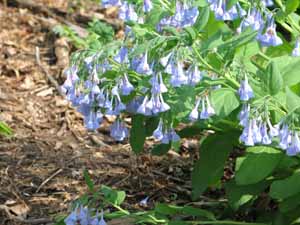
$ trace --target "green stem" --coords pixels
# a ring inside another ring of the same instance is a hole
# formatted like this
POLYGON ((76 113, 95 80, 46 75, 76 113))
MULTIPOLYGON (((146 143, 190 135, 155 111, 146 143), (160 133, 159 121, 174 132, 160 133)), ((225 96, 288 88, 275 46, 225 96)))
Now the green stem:
POLYGON ((200 61, 201 63, 205 65, 208 69, 218 74, 220 74, 220 72, 212 67, 212 66, 205 61, 196 49, 195 46, 192 46, 192 48, 195 53, 197 57, 200 61))

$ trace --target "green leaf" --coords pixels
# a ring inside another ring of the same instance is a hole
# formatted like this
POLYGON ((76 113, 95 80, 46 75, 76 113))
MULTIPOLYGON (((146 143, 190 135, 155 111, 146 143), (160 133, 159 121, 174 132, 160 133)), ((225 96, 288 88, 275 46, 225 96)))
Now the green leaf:
POLYGON ((285 179, 274 181, 271 186, 270 191, 270 195, 272 198, 279 199, 285 199, 294 195, 300 193, 300 171, 297 171, 292 175, 285 179))
POLYGON ((126 193, 123 191, 121 191, 115 190, 107 186, 103 185, 102 185, 100 190, 104 195, 105 199, 111 203, 117 205, 121 205, 124 201, 126 197, 126 193))
POLYGON ((199 8, 199 15, 195 24, 194 23, 194 28, 198 31, 202 31, 204 29, 208 22, 210 13, 210 10, 208 6, 204 6, 206 7, 199 8))
POLYGON ((0 134, 7 136, 12 135, 13 132, 12 131, 10 127, 7 127, 9 126, 4 123, 4 122, 0 122, 0 134))
POLYGON ((90 192, 94 192, 95 188, 94 190, 94 184, 89 175, 88 171, 86 170, 84 170, 84 178, 86 183, 88 187, 90 192))
POLYGON ((294 93, 294 92, 289 89, 291 88, 286 87, 286 101, 288 112, 293 112, 297 110, 298 108, 299 110, 300 104, 300 97, 294 93))
POLYGON ((285 13, 288 14, 292 13, 292 12, 296 11, 299 5, 299 0, 287 0, 286 3, 285 13))
POLYGON ((278 67, 277 66, 272 60, 267 67, 266 73, 264 77, 263 75, 264 82, 265 84, 268 89, 268 93, 269 93, 272 95, 276 95, 283 87, 283 79, 278 67))
POLYGON ((234 181, 230 181, 229 183, 225 184, 226 194, 228 198, 229 204, 234 210, 236 210, 241 206, 245 204, 261 193, 265 188, 267 188, 270 182, 268 182, 264 181, 256 184, 250 185, 245 185, 241 186, 237 185, 234 181))
POLYGON ((247 154, 245 158, 239 168, 236 172, 236 181, 238 185, 243 185, 254 184, 259 182, 270 175, 279 163, 283 156, 283 152, 270 147, 262 146, 255 147, 251 147, 247 149, 247 154))
POLYGON ((223 89, 218 89, 214 91, 212 91, 211 96, 212 104, 215 110, 217 115, 223 118, 224 117, 228 116, 229 114, 237 108, 239 107, 240 103, 240 102, 236 94, 233 90, 225 88, 221 88, 223 89))
POLYGON ((231 9, 238 1, 239 0, 229 0, 226 2, 226 6, 227 10, 231 9))
POLYGON ((298 206, 300 205, 300 193, 297 194, 292 196, 286 199, 279 204, 279 208, 282 213, 285 213, 294 209, 298 206))
POLYGON ((282 75, 285 87, 286 86, 291 86, 296 84, 300 82, 300 78, 299 74, 300 68, 300 62, 299 58, 297 58, 289 56, 281 56, 283 57, 279 57, 273 58, 274 63, 276 64, 280 71, 282 75))
POLYGON ((169 216, 176 215, 180 215, 191 216, 201 218, 206 218, 212 220, 216 220, 214 214, 206 210, 201 209, 190 206, 179 206, 167 204, 159 203, 155 205, 155 212, 164 215, 169 216))
POLYGON ((134 115, 132 118, 132 127, 130 131, 130 137, 129 139, 132 150, 137 154, 143 151, 146 137, 145 121, 145 117, 142 115, 134 115))
POLYGON ((233 146, 238 138, 238 134, 232 131, 230 133, 229 131, 223 134, 217 134, 207 137, 202 143, 200 147, 201 151, 200 152, 200 158, 194 166, 192 174, 192 185, 193 191, 192 193, 194 198, 196 198, 209 186, 217 183, 221 177, 222 177, 225 163, 228 157, 230 152, 233 148, 233 146))
POLYGON ((187 38, 186 36, 186 41, 188 45, 192 45, 194 41, 197 37, 197 33, 195 29, 192 27, 187 27, 183 29, 185 30, 185 31, 187 35, 186 34, 187 38))
POLYGON ((157 146, 156 144, 152 150, 152 154, 154 155, 156 155, 160 156, 165 154, 170 150, 172 145, 170 144, 158 144, 157 146))

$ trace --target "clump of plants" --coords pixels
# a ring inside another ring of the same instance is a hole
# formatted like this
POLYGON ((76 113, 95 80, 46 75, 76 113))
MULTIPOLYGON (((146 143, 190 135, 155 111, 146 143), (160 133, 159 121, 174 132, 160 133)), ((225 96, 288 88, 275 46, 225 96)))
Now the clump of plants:
MULTIPOLYGON (((300 95, 300 52, 298 0, 275 1, 201 0, 141 0, 137 1, 103 0, 101 4, 105 7, 115 6, 119 8, 119 18, 125 21, 125 37, 121 40, 110 39, 100 48, 88 48, 74 52, 71 65, 66 74, 66 80, 63 87, 67 97, 83 116, 86 129, 96 130, 100 127, 104 115, 115 116, 115 121, 110 128, 111 136, 117 141, 129 140, 132 150, 136 153, 142 152, 146 138, 153 135, 160 143, 152 148, 153 154, 164 154, 183 138, 193 137, 209 130, 211 134, 200 141, 200 159, 194 163, 192 178, 193 198, 197 199, 208 187, 225 188, 228 203, 225 210, 213 216, 209 213, 204 215, 210 222, 201 222, 203 215, 196 209, 183 206, 166 206, 165 213, 149 214, 158 220, 147 221, 143 224, 248 224, 244 222, 227 221, 239 213, 255 215, 250 222, 261 222, 261 224, 297 224, 300 218, 300 165, 299 161, 300 145, 299 135, 300 95), (238 147, 245 149, 245 154, 235 159, 235 176, 229 181, 220 183, 225 163, 232 151, 238 147), (266 207, 259 208, 255 207, 263 197, 266 202, 266 207), (129 116, 132 120, 130 129, 123 119, 129 116), (179 124, 185 124, 182 129, 177 129, 179 124)), ((75 211, 79 213, 85 208, 77 207, 75 211)), ((131 215, 127 211, 122 216, 131 215)))

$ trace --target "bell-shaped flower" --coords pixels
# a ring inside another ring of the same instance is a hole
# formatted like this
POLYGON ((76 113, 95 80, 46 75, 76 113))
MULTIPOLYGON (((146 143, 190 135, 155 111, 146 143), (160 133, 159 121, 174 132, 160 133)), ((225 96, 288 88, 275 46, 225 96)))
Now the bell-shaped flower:
POLYGON ((276 25, 273 18, 271 20, 270 18, 269 24, 264 34, 258 35, 257 39, 259 40, 262 46, 267 46, 265 47, 273 46, 277 46, 282 44, 283 43, 280 37, 277 36, 276 29, 276 25))
POLYGON ((68 90, 75 86, 76 83, 80 80, 77 74, 78 70, 79 69, 75 66, 72 66, 65 71, 66 77, 67 78, 62 86, 64 88, 67 90, 68 90))
POLYGON ((252 125, 253 136, 253 140, 255 144, 261 143, 262 141, 261 127, 261 123, 258 123, 256 119, 252 119, 250 123, 251 127, 252 125))
POLYGON ((241 81, 240 87, 238 91, 239 96, 242 101, 247 101, 254 97, 254 93, 250 85, 249 85, 247 76, 245 76, 245 79, 241 81))
POLYGON ((290 146, 286 149, 286 154, 289 156, 294 156, 300 153, 300 142, 299 137, 297 133, 298 132, 294 132, 293 136, 292 137, 290 146))
POLYGON ((191 65, 188 70, 187 72, 188 82, 189 85, 194 86, 199 83, 202 78, 201 73, 196 65, 191 65))
POLYGON ((159 140, 163 140, 162 139, 164 135, 163 130, 163 122, 161 118, 158 125, 158 127, 154 130, 153 135, 154 137, 159 140))
POLYGON ((150 80, 152 86, 151 91, 152 94, 157 94, 166 93, 168 91, 167 88, 164 83, 162 78, 162 74, 160 72, 158 75, 154 75, 150 80))
POLYGON ((201 101, 202 106, 200 115, 200 119, 208 119, 209 117, 206 107, 205 101, 203 98, 201 101))
POLYGON ((189 120, 192 121, 197 121, 199 118, 199 105, 201 100, 199 97, 196 102, 195 106, 189 115, 189 120))
POLYGON ((240 112, 238 116, 239 120, 240 120, 239 124, 244 127, 248 124, 250 112, 250 105, 248 104, 243 104, 242 110, 240 112))
POLYGON ((212 107, 208 97, 207 95, 205 98, 206 99, 207 107, 206 109, 207 111, 208 116, 210 117, 214 115, 215 115, 215 111, 213 107, 212 107))
POLYGON ((121 122, 118 118, 111 126, 110 130, 110 134, 112 138, 113 138, 117 141, 123 141, 128 135, 128 130, 123 122, 121 122))
POLYGON ((141 105, 138 107, 137 112, 137 113, 145 115, 151 115, 152 113, 151 114, 151 109, 148 108, 147 105, 149 98, 148 96, 145 96, 143 101, 141 105))
POLYGON ((169 54, 164 57, 163 57, 159 60, 161 65, 164 67, 166 67, 169 63, 171 56, 172 58, 173 52, 170 52, 169 54))
POLYGON ((262 144, 267 145, 271 144, 272 142, 272 141, 269 135, 267 129, 267 125, 265 121, 263 124, 262 122, 261 130, 262 140, 262 144))
POLYGON ((279 135, 279 129, 278 131, 277 127, 273 126, 271 123, 270 119, 268 117, 267 122, 269 129, 269 134, 271 137, 275 137, 279 135))
POLYGON ((134 89, 134 87, 130 82, 126 74, 124 74, 124 76, 121 80, 120 87, 122 96, 123 95, 130 95, 131 93, 134 89))
POLYGON ((87 207, 80 206, 82 207, 79 208, 78 219, 80 221, 80 225, 89 225, 90 219, 91 219, 89 211, 87 207))
POLYGON ((118 53, 114 58, 115 61, 121 64, 123 63, 127 63, 128 61, 128 49, 126 47, 122 47, 118 53))
POLYGON ((146 197, 139 202, 139 205, 143 207, 147 207, 148 205, 149 196, 146 197))
POLYGON ((179 87, 185 84, 187 84, 187 77, 184 73, 183 66, 181 62, 178 62, 176 67, 173 67, 171 78, 170 82, 173 87, 179 87))
POLYGON ((254 144, 253 132, 251 123, 252 122, 248 123, 246 127, 245 127, 241 136, 240 137, 240 141, 244 143, 247 146, 254 146, 255 142, 254 144))
POLYGON ((66 225, 76 225, 78 221, 78 219, 77 212, 78 208, 75 208, 75 210, 71 212, 71 214, 66 217, 64 221, 66 225))
POLYGON ((142 58, 138 66, 137 65, 136 71, 137 73, 149 75, 152 74, 152 71, 149 64, 148 63, 148 53, 146 52, 142 58))
POLYGON ((279 142, 279 147, 284 150, 286 150, 289 146, 291 142, 291 133, 287 124, 284 124, 282 128, 279 133, 280 143, 279 142))
POLYGON ((85 127, 89 130, 93 130, 91 131, 98 129, 100 126, 101 121, 102 123, 103 116, 101 112, 96 112, 92 110, 85 118, 84 116, 84 121, 85 127))
POLYGON ((193 8, 189 8, 185 10, 184 9, 184 13, 181 25, 181 27, 186 27, 194 25, 196 23, 199 13, 198 8, 196 7, 191 7, 193 8))
POLYGON ((143 9, 143 11, 147 13, 151 11, 153 9, 153 5, 151 1, 152 0, 144 0, 143 9))

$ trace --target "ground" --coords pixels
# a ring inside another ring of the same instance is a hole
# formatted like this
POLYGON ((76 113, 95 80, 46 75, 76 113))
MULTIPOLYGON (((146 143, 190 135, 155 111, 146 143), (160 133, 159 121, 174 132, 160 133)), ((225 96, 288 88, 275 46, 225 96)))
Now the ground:
MULTIPOLYGON (((108 125, 112 122, 111 118, 107 118, 103 126, 96 132, 87 132, 83 126, 82 118, 58 92, 54 84, 48 81, 50 76, 61 85, 63 78, 63 67, 55 50, 61 49, 57 45, 61 40, 49 28, 44 25, 44 19, 48 20, 50 16, 33 12, 29 9, 10 6, 6 7, 0 2, 0 120, 4 121, 13 129, 14 133, 11 137, 0 137, 0 224, 52 224, 53 218, 57 215, 67 213, 71 202, 87 191, 86 185, 83 178, 83 170, 87 170, 97 185, 103 184, 125 190, 127 194, 127 200, 123 207, 132 209, 139 207, 137 203, 146 196, 150 196, 150 202, 159 201, 167 201, 172 197, 181 195, 177 203, 186 201, 190 193, 190 181, 189 177, 192 160, 188 159, 186 155, 181 155, 173 152, 164 157, 152 157, 146 152, 138 156, 131 152, 128 142, 116 143, 110 138, 108 125), (36 59, 39 51, 41 63, 36 59)), ((64 10, 68 5, 63 1, 40 1, 34 1, 48 7, 57 7, 64 10)), ((154 142, 149 140, 145 149, 154 142)))

